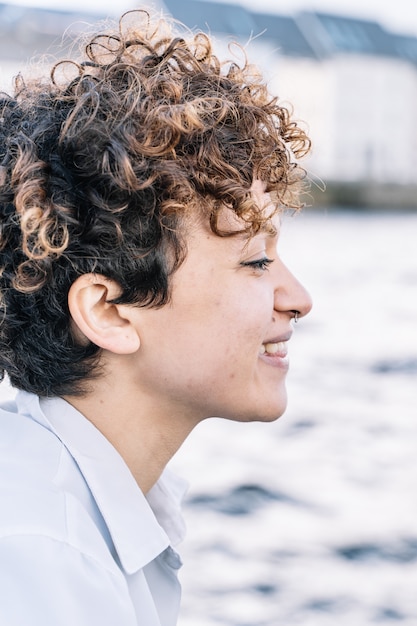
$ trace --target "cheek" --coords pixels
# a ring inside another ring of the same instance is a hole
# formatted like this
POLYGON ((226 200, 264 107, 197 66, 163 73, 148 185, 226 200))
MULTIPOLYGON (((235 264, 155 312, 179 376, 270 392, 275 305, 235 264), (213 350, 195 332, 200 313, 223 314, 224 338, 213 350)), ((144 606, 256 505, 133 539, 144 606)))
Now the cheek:
POLYGON ((209 332, 207 336, 208 340, 207 347, 211 357, 228 365, 229 370, 238 370, 249 358, 252 363, 254 358, 258 352, 265 335, 264 324, 262 324, 259 315, 250 315, 249 311, 240 309, 233 311, 219 308, 217 312, 213 312, 212 325, 208 324, 209 332))
POLYGON ((210 281, 197 285, 195 281, 189 281, 187 291, 182 293, 171 313, 175 313, 175 328, 171 327, 179 344, 183 346, 192 346, 196 349, 201 348, 200 357, 206 359, 241 359, 256 352, 265 337, 271 322, 272 312, 269 295, 260 290, 249 292, 247 284, 226 284, 220 289, 217 283, 210 281))

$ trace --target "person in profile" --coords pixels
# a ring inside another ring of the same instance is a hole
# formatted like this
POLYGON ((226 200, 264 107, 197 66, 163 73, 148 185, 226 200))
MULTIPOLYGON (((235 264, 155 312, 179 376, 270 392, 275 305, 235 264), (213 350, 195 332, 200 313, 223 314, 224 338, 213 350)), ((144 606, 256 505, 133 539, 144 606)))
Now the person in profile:
POLYGON ((282 211, 299 207, 304 174, 297 161, 309 150, 310 140, 246 60, 239 64, 217 59, 208 35, 187 33, 167 20, 140 10, 126 13, 116 26, 103 28, 83 42, 79 57, 57 62, 43 79, 16 78, 13 95, 0 95, 0 371, 16 389, 16 399, 3 404, 0 411, 0 623, 9 626, 175 626, 179 613, 180 589, 177 574, 181 562, 175 548, 185 535, 180 509, 185 484, 165 467, 195 426, 212 415, 243 422, 276 420, 286 409, 286 379, 292 322, 310 312, 311 297, 279 258, 277 247, 282 211))

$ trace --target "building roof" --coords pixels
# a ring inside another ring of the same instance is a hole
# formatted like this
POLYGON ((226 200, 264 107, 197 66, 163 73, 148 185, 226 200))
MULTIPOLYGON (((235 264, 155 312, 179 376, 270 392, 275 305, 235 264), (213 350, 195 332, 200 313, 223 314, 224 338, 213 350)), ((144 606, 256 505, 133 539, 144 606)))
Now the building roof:
POLYGON ((412 63, 417 65, 417 37, 397 35, 393 35, 393 44, 397 54, 402 58, 412 62, 412 63))
POLYGON ((63 33, 67 31, 69 35, 85 31, 87 22, 94 23, 103 16, 91 13, 27 7, 0 3, 0 59, 22 61, 36 54, 43 54, 56 42, 61 40, 63 33))
POLYGON ((256 34, 262 33, 262 37, 268 38, 273 40, 278 51, 282 54, 290 56, 307 57, 312 57, 316 56, 315 52, 306 38, 296 21, 293 17, 260 13, 251 13, 252 18, 256 26, 256 34))
MULTIPOLYGON (((385 30, 378 22, 319 12, 301 12, 292 16, 262 13, 227 2, 203 0, 154 0, 154 4, 165 7, 175 19, 191 28, 230 36, 243 43, 259 35, 273 45, 277 52, 285 56, 298 57, 323 58, 340 54, 358 54, 402 58, 417 65, 417 37, 397 35, 385 30)), ((93 23, 106 16, 88 12, 23 7, 0 2, 0 60, 24 61, 36 54, 42 54, 62 38, 62 33, 66 32, 70 36, 86 29, 86 22, 93 23)))
POLYGON ((207 32, 226 34, 232 35, 238 37, 247 38, 256 34, 257 26, 250 12, 240 5, 223 2, 199 0, 164 0, 164 4, 173 17, 192 29, 199 29, 207 32))
POLYGON ((240 5, 214 0, 164 0, 164 4, 173 17, 190 28, 233 36, 241 41, 253 36, 261 36, 271 42, 279 53, 286 56, 320 58, 341 54, 356 54, 403 58, 416 63, 417 38, 394 35, 382 27, 379 22, 321 12, 305 11, 291 16, 263 13, 247 9, 240 5))
POLYGON ((387 31, 378 22, 318 12, 303 12, 298 14, 296 18, 298 24, 304 35, 318 54, 332 55, 340 53, 387 56, 397 56, 393 40, 393 35, 387 31))

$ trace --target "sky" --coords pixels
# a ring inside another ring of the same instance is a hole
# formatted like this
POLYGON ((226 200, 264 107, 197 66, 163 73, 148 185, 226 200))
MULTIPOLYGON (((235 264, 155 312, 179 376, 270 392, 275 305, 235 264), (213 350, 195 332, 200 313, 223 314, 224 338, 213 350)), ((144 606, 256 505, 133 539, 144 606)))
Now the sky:
MULTIPOLYGON (((315 10, 369 19, 377 21, 389 30, 403 34, 411 34, 417 36, 417 2, 412 0, 278 0, 227 0, 260 11, 287 14, 293 14, 300 10, 315 10)), ((2 0, 9 4, 44 7, 51 7, 55 9, 84 10, 101 14, 105 12, 112 16, 119 15, 125 10, 140 6, 152 4, 152 0, 143 2, 135 0, 80 0, 2 0)))

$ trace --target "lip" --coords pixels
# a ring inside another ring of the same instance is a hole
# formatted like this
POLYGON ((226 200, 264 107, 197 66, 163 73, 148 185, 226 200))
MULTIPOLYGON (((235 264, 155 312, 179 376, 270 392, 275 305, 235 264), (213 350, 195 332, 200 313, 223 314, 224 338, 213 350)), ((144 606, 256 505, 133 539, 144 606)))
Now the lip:
POLYGON ((280 369, 286 371, 289 369, 289 361, 288 354, 278 353, 272 355, 264 354, 259 354, 259 359, 263 362, 269 366, 280 369))
POLYGON ((290 340, 292 336, 293 333, 294 332, 290 330, 285 334, 271 338, 269 338, 262 342, 263 344, 270 343, 275 343, 286 342, 290 340))

